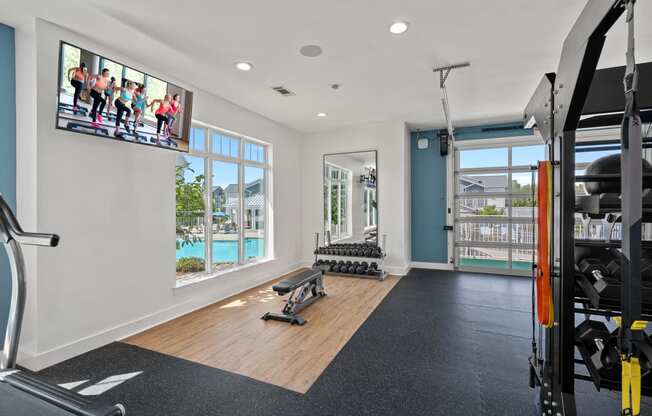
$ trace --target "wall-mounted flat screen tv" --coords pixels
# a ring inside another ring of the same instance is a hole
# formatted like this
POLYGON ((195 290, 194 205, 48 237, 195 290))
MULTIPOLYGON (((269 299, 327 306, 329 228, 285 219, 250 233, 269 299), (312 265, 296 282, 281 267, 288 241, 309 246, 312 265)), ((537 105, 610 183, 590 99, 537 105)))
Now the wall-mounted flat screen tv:
POLYGON ((57 117, 56 126, 60 129, 134 143, 187 152, 189 148, 188 142, 192 117, 193 93, 169 82, 132 68, 113 60, 62 41, 60 47, 57 117))

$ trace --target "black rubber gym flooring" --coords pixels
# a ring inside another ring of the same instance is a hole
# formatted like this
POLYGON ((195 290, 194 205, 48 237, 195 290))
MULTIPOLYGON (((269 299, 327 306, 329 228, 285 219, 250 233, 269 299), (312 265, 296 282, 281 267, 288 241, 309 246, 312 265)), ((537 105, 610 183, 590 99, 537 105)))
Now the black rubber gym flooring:
MULTIPOLYGON (((528 386, 527 359, 530 353, 530 279, 438 271, 412 270, 395 287, 351 339, 307 393, 303 395, 238 375, 120 343, 114 343, 40 372, 57 384, 89 379, 94 383, 109 376, 141 371, 142 374, 108 391, 101 397, 127 405, 128 415, 249 415, 315 416, 320 415, 466 415, 535 415, 535 396, 528 386)), ((598 393, 590 383, 577 381, 578 415, 618 415, 618 394, 611 392, 598 393)), ((650 411, 652 407, 645 405, 643 412, 650 411)))

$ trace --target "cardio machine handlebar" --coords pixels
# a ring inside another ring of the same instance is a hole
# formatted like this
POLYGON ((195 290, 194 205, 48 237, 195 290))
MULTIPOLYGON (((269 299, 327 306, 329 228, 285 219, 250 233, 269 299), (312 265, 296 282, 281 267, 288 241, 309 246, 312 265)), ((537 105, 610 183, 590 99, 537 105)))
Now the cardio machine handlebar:
POLYGON ((57 234, 31 233, 23 231, 14 214, 1 193, 0 196, 0 242, 7 244, 11 239, 15 239, 18 243, 28 245, 39 246, 56 247, 60 239, 57 234))

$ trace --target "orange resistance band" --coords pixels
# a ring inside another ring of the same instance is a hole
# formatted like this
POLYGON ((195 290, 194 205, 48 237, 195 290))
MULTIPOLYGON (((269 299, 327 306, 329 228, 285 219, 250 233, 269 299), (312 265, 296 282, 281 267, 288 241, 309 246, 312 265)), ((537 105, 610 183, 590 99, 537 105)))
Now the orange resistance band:
POLYGON ((552 164, 548 161, 542 161, 538 163, 538 185, 537 192, 538 212, 537 269, 536 283, 537 297, 537 314, 539 322, 544 326, 548 327, 552 327, 554 320, 554 310, 552 301, 550 263, 550 235, 552 184, 552 164))

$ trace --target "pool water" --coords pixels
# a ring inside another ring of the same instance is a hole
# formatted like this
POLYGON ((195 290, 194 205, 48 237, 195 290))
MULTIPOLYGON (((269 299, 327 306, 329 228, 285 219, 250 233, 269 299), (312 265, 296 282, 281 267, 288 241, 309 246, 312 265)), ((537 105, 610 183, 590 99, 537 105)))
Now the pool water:
MULTIPOLYGON (((228 240, 213 240, 213 263, 230 263, 237 262, 238 258, 238 241, 228 240)), ((245 259, 254 258, 260 258, 264 257, 265 249, 264 239, 260 238, 245 238, 245 259)), ((199 241, 192 245, 188 244, 180 249, 176 250, 176 260, 185 257, 195 257, 204 258, 205 252, 205 241, 199 241)))

